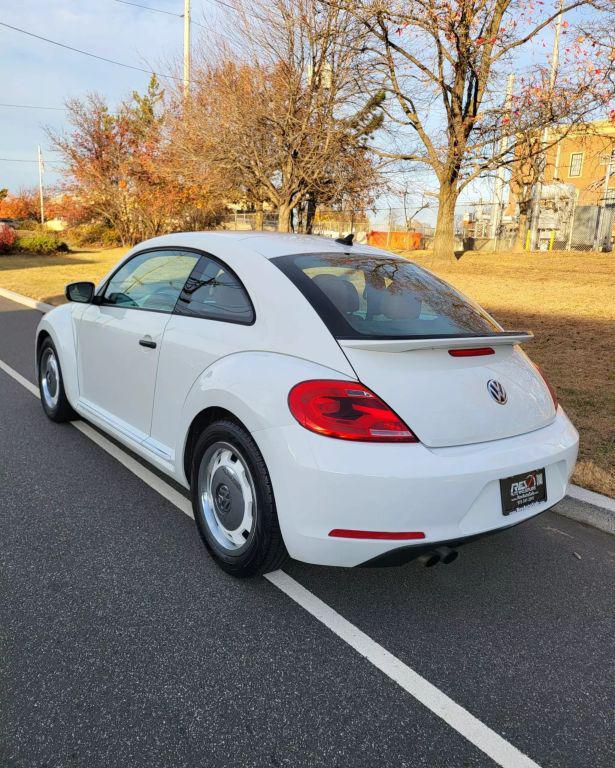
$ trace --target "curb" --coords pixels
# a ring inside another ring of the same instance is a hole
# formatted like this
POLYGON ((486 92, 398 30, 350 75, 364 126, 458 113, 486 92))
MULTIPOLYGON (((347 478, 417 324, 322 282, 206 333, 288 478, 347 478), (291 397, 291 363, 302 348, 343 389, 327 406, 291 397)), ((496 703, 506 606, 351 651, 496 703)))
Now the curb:
MULTIPOLYGON (((567 496, 583 503, 581 509, 572 511, 563 508, 553 510, 559 514, 615 535, 615 500, 605 495, 594 492, 570 483, 567 490, 567 496)), ((55 307, 47 303, 38 301, 10 290, 0 287, 0 296, 28 307, 38 310, 44 314, 55 307)))
POLYGON ((40 311, 44 314, 54 308, 53 306, 47 303, 39 301, 33 299, 10 290, 6 289, 0 287, 0 297, 2 297, 40 311))
POLYGON ((601 508, 615 514, 615 499, 599 493, 591 491, 576 485, 570 484, 567 490, 567 495, 575 499, 601 508))
POLYGON ((567 490, 567 497, 582 502, 571 509, 567 504, 560 502, 553 510, 558 514, 615 536, 615 500, 607 496, 570 484, 567 490))

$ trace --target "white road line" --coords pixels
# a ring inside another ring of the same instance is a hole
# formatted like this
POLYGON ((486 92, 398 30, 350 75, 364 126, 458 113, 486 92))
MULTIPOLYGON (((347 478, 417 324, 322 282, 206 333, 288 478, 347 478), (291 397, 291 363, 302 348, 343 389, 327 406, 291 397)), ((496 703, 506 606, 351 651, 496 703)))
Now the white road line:
POLYGON ((53 306, 47 303, 39 301, 4 288, 0 288, 0 296, 28 307, 33 308, 45 313, 54 308, 53 306))
POLYGON ((114 443, 107 439, 85 421, 76 421, 71 424, 83 434, 109 454, 135 475, 193 520, 193 514, 191 502, 186 497, 157 475, 146 468, 114 443))
POLYGON ((507 768, 538 768, 537 764, 412 669, 283 571, 279 570, 264 576, 271 582, 382 672, 498 764, 507 768))
MULTIPOLYGON (((193 518, 192 506, 189 500, 174 488, 144 466, 115 444, 103 436, 85 421, 77 420, 70 424, 104 450, 135 475, 169 501, 189 517, 193 518)), ((0 368, 40 400, 40 394, 37 387, 15 370, 0 360, 0 368)))
POLYGON ((0 368, 24 387, 32 394, 40 399, 40 394, 38 388, 31 382, 1 360, 0 361, 0 368))
MULTIPOLYGON (((283 592, 413 697, 503 768, 541 768, 538 764, 529 758, 441 691, 425 679, 287 574, 279 570, 264 576, 268 581, 283 592)), ((74 421, 72 425, 188 516, 193 517, 190 502, 181 494, 83 421, 74 421)), ((38 388, 0 359, 0 368, 34 395, 40 397, 38 388)))

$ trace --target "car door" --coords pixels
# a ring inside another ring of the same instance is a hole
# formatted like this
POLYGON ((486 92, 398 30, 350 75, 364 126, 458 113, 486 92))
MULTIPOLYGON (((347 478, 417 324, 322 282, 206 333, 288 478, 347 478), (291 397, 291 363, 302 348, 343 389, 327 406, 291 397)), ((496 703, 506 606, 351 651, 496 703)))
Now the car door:
POLYGON ((160 347, 164 331, 182 289, 199 258, 196 253, 179 249, 164 248, 139 252, 118 268, 107 282, 96 304, 88 305, 75 323, 80 399, 81 407, 132 439, 141 442, 149 435, 160 347))
POLYGON ((149 446, 169 460, 173 460, 181 409, 192 386, 205 369, 218 359, 235 352, 253 348, 258 331, 255 327, 255 314, 252 302, 245 288, 235 273, 223 262, 211 255, 203 254, 179 297, 174 313, 165 329, 159 363, 151 435, 149 446))

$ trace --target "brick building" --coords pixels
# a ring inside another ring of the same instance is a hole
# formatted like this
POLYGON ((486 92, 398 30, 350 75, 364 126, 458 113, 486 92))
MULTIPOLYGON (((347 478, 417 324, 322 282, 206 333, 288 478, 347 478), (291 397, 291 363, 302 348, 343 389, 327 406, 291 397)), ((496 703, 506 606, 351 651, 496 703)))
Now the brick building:
MULTIPOLYGON (((604 184, 607 171, 607 159, 615 154, 615 124, 609 121, 595 121, 582 129, 571 132, 547 150, 544 183, 561 182, 574 186, 577 193, 577 204, 582 206, 589 205, 601 205, 604 199, 604 184)), ((515 216, 517 200, 514 170, 513 173, 509 202, 506 213, 515 216)), ((611 163, 608 201, 615 198, 615 163, 611 163)), ((555 134, 555 130, 550 133, 548 143, 552 142, 555 134)))

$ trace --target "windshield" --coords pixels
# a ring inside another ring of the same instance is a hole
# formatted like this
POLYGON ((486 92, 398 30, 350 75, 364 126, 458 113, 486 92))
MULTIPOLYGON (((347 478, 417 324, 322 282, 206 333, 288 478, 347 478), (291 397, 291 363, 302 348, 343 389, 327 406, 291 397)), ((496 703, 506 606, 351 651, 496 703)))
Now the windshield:
POLYGON ((271 259, 301 291, 314 307, 336 338, 417 338, 451 336, 480 336, 501 333, 502 329, 489 315, 450 286, 425 270, 401 258, 376 255, 326 253, 293 255, 271 259))

